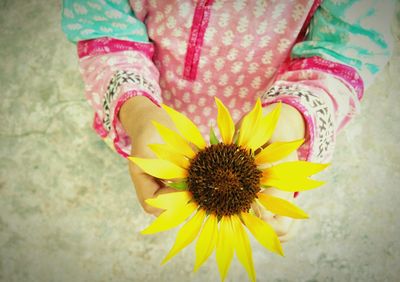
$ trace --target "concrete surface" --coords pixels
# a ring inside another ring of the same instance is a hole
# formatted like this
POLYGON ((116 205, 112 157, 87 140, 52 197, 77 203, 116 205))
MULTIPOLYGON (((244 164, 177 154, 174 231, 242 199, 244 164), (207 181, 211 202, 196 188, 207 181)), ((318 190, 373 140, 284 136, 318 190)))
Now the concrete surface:
MULTIPOLYGON (((83 96, 83 86, 78 70, 75 47, 66 40, 60 29, 60 4, 55 1, 12 1, 0 0, 0 269, 0 281, 219 281, 214 257, 197 273, 192 272, 194 247, 188 248, 162 268, 159 263, 173 243, 174 232, 151 236, 141 236, 138 232, 152 220, 141 211, 128 174, 126 161, 108 149, 91 129, 92 113, 83 96)), ((400 74, 399 29, 398 22, 393 25, 397 41, 396 51, 389 64, 366 94, 363 103, 363 111, 338 138, 336 154, 331 169, 321 176, 329 182, 324 188, 302 194, 298 203, 311 214, 311 219, 303 223, 297 237, 285 245, 286 257, 280 258, 264 250, 252 240, 259 281, 400 281, 400 192, 400 125, 400 74)), ((238 262, 233 262, 227 281, 247 281, 247 275, 238 262)))

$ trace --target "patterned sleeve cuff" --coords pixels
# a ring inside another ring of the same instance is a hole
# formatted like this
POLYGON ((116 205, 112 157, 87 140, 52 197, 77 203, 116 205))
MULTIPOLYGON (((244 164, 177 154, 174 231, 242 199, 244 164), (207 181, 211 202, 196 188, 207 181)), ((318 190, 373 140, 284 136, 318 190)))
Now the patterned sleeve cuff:
MULTIPOLYGON (((156 89, 156 85, 151 81, 147 80, 144 76, 138 73, 126 71, 117 71, 112 78, 109 84, 103 100, 103 111, 104 115, 103 122, 104 127, 109 131, 112 129, 113 115, 118 104, 121 100, 121 98, 125 97, 130 93, 146 93, 146 95, 151 101, 157 105, 161 105, 161 98, 159 89, 156 89)), ((125 102, 129 97, 124 100, 125 102)), ((130 94, 133 96, 138 96, 130 94)))
POLYGON ((108 144, 113 143, 116 150, 124 157, 128 155, 130 151, 130 143, 127 137, 119 123, 118 116, 118 112, 124 102, 131 97, 140 95, 147 97, 158 106, 162 101, 161 94, 161 90, 158 82, 159 78, 159 71, 151 59, 153 52, 153 45, 145 43, 127 41, 105 37, 96 39, 83 41, 79 42, 78 47, 80 69, 85 85, 85 93, 88 100, 95 112, 94 127, 97 133, 103 138, 107 138, 108 144))
POLYGON ((98 133, 109 146, 123 157, 129 157, 131 150, 131 144, 129 136, 126 133, 118 117, 120 109, 127 100, 133 97, 138 96, 144 96, 148 98, 157 105, 160 104, 152 98, 148 93, 141 91, 137 91, 133 90, 124 94, 117 100, 115 108, 112 112, 113 112, 113 118, 112 123, 110 130, 106 130, 104 124, 104 120, 101 119, 97 113, 95 113, 93 122, 93 126, 94 130, 98 133))
POLYGON ((316 88, 300 87, 294 83, 290 85, 276 85, 263 95, 264 106, 274 103, 281 102, 289 105, 297 109, 302 115, 306 124, 306 140, 303 146, 298 151, 299 159, 322 163, 330 161, 333 154, 335 142, 335 130, 333 112, 332 106, 321 99, 319 93, 321 90, 316 88))
POLYGON ((144 96, 151 100, 158 107, 162 101, 157 88, 143 76, 134 72, 122 71, 117 71, 109 83, 102 105, 102 112, 103 118, 100 118, 96 113, 95 118, 94 127, 97 133, 104 138, 109 138, 112 142, 116 151, 122 156, 126 157, 130 155, 131 147, 131 143, 119 120, 118 115, 119 111, 124 103, 129 99, 136 96, 144 96))
POLYGON ((132 91, 127 92, 120 97, 117 102, 113 111, 112 129, 110 132, 110 137, 113 141, 114 148, 120 155, 126 158, 130 155, 131 149, 131 141, 129 137, 126 133, 118 117, 119 111, 124 103, 129 99, 136 96, 144 96, 150 99, 154 103, 159 106, 159 102, 155 101, 148 93, 141 91, 132 90, 132 91))

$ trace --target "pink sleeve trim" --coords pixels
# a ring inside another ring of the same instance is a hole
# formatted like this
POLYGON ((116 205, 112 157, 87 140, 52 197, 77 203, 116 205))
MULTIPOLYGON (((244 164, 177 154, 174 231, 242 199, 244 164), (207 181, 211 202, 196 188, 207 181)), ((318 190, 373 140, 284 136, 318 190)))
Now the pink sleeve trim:
POLYGON ((101 119, 97 113, 95 113, 93 123, 93 128, 97 133, 100 137, 104 138, 107 137, 108 133, 108 131, 103 127, 103 123, 101 119))
POLYGON ((308 70, 308 69, 321 71, 335 76, 340 78, 347 83, 353 87, 357 94, 358 99, 361 100, 363 96, 364 90, 364 85, 363 81, 361 77, 355 69, 349 66, 342 64, 326 60, 322 58, 317 56, 306 58, 294 59, 290 62, 284 71, 308 70))
POLYGON ((81 41, 77 42, 77 48, 79 59, 88 56, 93 56, 106 54, 116 52, 131 50, 139 51, 143 53, 147 57, 151 60, 154 53, 154 47, 152 43, 148 43, 129 41, 116 39, 108 37, 104 37, 100 38, 81 41))
POLYGON ((123 94, 118 100, 115 107, 113 117, 113 121, 112 123, 115 135, 113 142, 115 149, 121 156, 125 158, 130 156, 130 148, 131 146, 129 138, 126 134, 121 125, 118 116, 120 110, 124 103, 129 99, 136 96, 144 96, 146 97, 159 107, 160 107, 159 102, 146 92, 137 90, 133 90, 123 94))
POLYGON ((292 97, 279 97, 279 96, 273 100, 269 100, 261 105, 264 107, 273 103, 281 102, 289 105, 297 109, 301 113, 306 124, 305 142, 298 150, 299 159, 310 160, 312 155, 312 149, 314 145, 315 129, 315 125, 313 119, 308 112, 307 108, 298 101, 292 97))

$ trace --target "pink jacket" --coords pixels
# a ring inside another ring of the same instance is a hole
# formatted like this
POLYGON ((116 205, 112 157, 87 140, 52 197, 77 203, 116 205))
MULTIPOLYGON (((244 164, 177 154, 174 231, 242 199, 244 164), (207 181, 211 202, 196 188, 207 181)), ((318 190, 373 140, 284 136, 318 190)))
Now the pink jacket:
POLYGON ((299 0, 274 2, 253 0, 243 1, 201 0, 129 1, 91 1, 65 0, 63 14, 63 27, 69 39, 77 43, 80 67, 85 84, 86 95, 95 112, 94 128, 101 137, 111 139, 118 153, 125 157, 130 154, 130 142, 118 119, 118 111, 126 100, 137 95, 146 96, 157 105, 164 103, 184 113, 198 125, 203 134, 208 135, 210 124, 215 124, 216 110, 213 97, 218 96, 231 111, 235 122, 251 108, 257 97, 262 97, 263 105, 281 101, 297 108, 302 114, 306 123, 306 141, 299 151, 300 158, 316 162, 326 162, 331 159, 337 132, 344 127, 359 108, 365 85, 370 84, 373 78, 388 60, 390 49, 390 19, 375 19, 392 8, 390 2, 383 1, 325 1, 299 0))

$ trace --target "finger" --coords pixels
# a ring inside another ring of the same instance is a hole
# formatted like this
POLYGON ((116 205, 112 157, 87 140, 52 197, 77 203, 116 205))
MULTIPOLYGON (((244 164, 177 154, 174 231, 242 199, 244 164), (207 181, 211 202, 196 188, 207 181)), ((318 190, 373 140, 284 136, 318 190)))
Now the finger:
POLYGON ((265 221, 272 221, 274 218, 275 214, 267 210, 262 206, 256 202, 255 201, 252 205, 252 209, 257 217, 264 220, 265 221))
POLYGON ((279 238, 280 237, 285 236, 288 234, 290 227, 294 220, 292 218, 280 216, 275 216, 273 222, 272 220, 272 224, 279 238))
POLYGON ((261 216, 260 218, 269 224, 273 228, 276 233, 278 237, 286 236, 288 233, 290 229, 291 224, 293 223, 293 219, 288 217, 274 215, 267 211, 263 211, 261 212, 261 216))
POLYGON ((292 239, 297 233, 300 227, 300 221, 296 220, 292 220, 292 222, 290 225, 288 230, 286 234, 279 237, 280 241, 283 243, 284 243, 292 239))
POLYGON ((290 224, 290 218, 278 216, 266 210, 262 207, 261 208, 258 204, 254 204, 252 208, 255 213, 255 215, 267 223, 273 228, 276 233, 278 237, 286 235, 288 228, 290 224))
POLYGON ((169 193, 179 192, 175 189, 170 187, 165 186, 161 186, 159 189, 159 190, 156 191, 155 196, 156 198, 159 195, 169 193))
MULTIPOLYGON (((299 221, 291 219, 293 218, 276 215, 264 209, 262 211, 262 219, 269 223, 273 227, 277 234, 281 242, 286 242, 293 238, 297 232, 299 227, 299 221)), ((270 188, 263 191, 262 193, 266 194, 285 199, 293 203, 294 198, 293 197, 293 193, 289 193, 275 189, 276 188, 270 188)))
POLYGON ((251 206, 251 207, 255 214, 258 218, 262 218, 262 210, 263 208, 255 202, 253 202, 251 206))
POLYGON ((132 181, 133 181, 138 199, 144 210, 148 213, 157 216, 159 216, 163 211, 162 209, 156 208, 149 205, 146 202, 147 199, 154 198, 161 194, 177 192, 177 190, 170 187, 165 186, 163 182, 147 174, 140 171, 136 170, 136 168, 130 165, 130 169, 132 181))
POLYGON ((275 188, 266 188, 268 189, 264 189, 261 193, 268 195, 275 196, 273 197, 277 197, 290 201, 294 200, 293 199, 293 193, 291 192, 287 192, 280 190, 279 190, 275 188))
MULTIPOLYGON (((257 216, 267 221, 272 221, 278 215, 276 215, 271 212, 267 210, 262 206, 261 206, 256 203, 254 203, 252 207, 255 212, 256 212, 257 216)), ((281 198, 287 200, 291 201, 293 193, 290 193, 286 192, 273 188, 269 188, 262 191, 261 192, 261 193, 281 198)))
POLYGON ((161 188, 161 184, 153 177, 143 172, 139 171, 133 163, 129 163, 129 168, 132 181, 134 185, 138 200, 145 212, 153 215, 157 216, 161 214, 163 210, 153 207, 149 205, 145 202, 147 199, 155 197, 157 191, 161 188))

